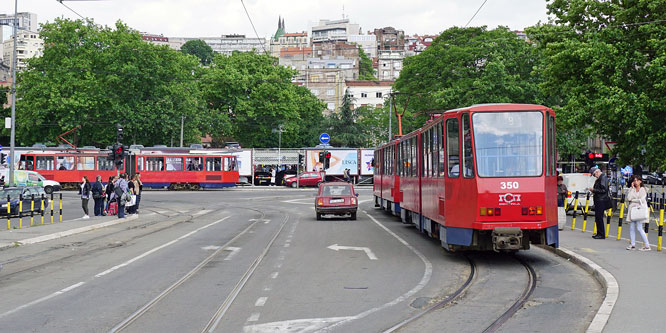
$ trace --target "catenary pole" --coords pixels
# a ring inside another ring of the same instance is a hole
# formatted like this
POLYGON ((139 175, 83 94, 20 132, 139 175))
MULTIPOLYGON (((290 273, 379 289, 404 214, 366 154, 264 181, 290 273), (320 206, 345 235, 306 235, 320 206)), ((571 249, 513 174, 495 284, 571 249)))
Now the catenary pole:
POLYGON ((9 170, 9 186, 14 186, 14 167, 15 163, 14 159, 15 141, 15 125, 16 93, 16 78, 17 56, 18 21, 17 4, 18 0, 15 0, 14 30, 13 50, 12 69, 12 93, 11 116, 11 123, 10 146, 10 155, 8 159, 10 169, 9 170))
POLYGON ((183 147, 183 141, 184 123, 184 115, 181 115, 181 124, 180 139, 180 143, 179 147, 183 147))
POLYGON ((393 110, 392 112, 393 102, 393 94, 391 91, 389 94, 389 116, 388 135, 388 140, 390 143, 392 136, 391 134, 392 130, 392 125, 391 120, 392 122, 392 118, 393 110))

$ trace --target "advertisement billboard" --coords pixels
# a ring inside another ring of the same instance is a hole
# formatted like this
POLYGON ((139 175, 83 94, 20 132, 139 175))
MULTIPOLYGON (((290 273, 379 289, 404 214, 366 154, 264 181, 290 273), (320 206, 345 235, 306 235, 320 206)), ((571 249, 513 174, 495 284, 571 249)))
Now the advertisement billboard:
POLYGON ((374 168, 372 164, 374 157, 374 150, 372 149, 362 149, 361 152, 361 163, 360 165, 361 175, 366 176, 370 176, 374 174, 374 168))
MULTIPOLYGON (((344 173, 344 169, 350 169, 350 175, 358 175, 358 150, 354 149, 348 150, 328 150, 331 154, 329 169, 325 170, 327 175, 338 175, 342 176, 344 173)), ((306 150, 306 171, 318 171, 323 169, 323 164, 319 160, 319 153, 324 150, 306 150)))
POLYGON ((231 152, 231 154, 237 157, 237 160, 239 172, 239 176, 245 176, 250 177, 252 174, 252 150, 242 150, 231 152))

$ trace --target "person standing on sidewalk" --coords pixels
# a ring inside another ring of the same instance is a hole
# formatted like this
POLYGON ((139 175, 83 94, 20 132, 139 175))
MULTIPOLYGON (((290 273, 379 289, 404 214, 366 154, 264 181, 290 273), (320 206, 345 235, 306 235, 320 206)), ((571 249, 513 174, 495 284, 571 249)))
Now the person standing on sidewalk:
POLYGON ((125 205, 126 201, 125 199, 125 195, 128 191, 128 183, 126 179, 127 177, 126 173, 122 173, 119 178, 116 182, 114 188, 114 193, 116 197, 118 204, 118 218, 125 218, 125 205))
POLYGON ((634 228, 638 231, 642 238, 645 246, 638 250, 645 251, 649 251, 650 249, 649 241, 643 229, 643 223, 647 223, 650 219, 639 220, 630 215, 634 207, 641 207, 642 202, 646 202, 647 194, 641 176, 633 175, 631 179, 631 187, 628 191, 626 199, 628 203, 629 201, 627 220, 629 224, 631 244, 625 249, 630 250, 635 249, 635 232, 634 228))
POLYGON ((589 189, 593 194, 593 198, 595 205, 594 209, 595 211, 595 221, 597 232, 593 237, 595 239, 605 239, 605 229, 604 218, 606 210, 611 207, 611 201, 608 192, 608 182, 606 177, 599 168, 594 167, 589 171, 593 176, 597 178, 593 187, 589 189))
POLYGON ((137 172, 136 175, 136 181, 138 185, 137 189, 135 209, 135 213, 138 213, 140 200, 141 200, 141 196, 143 187, 143 185, 140 178, 141 174, 137 172))
POLYGON ((92 186, 92 194, 94 202, 94 216, 103 216, 104 196, 104 189, 100 179, 102 179, 100 175, 96 175, 96 182, 92 186))
POLYGON ((89 213, 88 204, 90 196, 91 188, 91 186, 87 177, 88 176, 83 176, 81 185, 80 186, 79 194, 81 195, 82 205, 82 206, 84 213, 83 219, 88 219, 89 217, 89 213))
POLYGON ((105 190, 107 203, 106 204, 105 211, 107 215, 110 207, 111 202, 113 202, 114 196, 113 197, 114 191, 114 183, 116 179, 115 176, 110 176, 105 190))

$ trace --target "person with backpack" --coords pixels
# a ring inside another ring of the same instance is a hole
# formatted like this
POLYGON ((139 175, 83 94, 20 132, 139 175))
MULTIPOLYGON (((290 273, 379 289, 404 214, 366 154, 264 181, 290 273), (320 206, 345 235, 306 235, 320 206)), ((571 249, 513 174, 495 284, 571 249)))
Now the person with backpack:
POLYGON ((102 179, 100 175, 96 175, 96 182, 92 186, 92 194, 94 202, 94 216, 103 216, 104 198, 104 189, 101 180, 102 179))

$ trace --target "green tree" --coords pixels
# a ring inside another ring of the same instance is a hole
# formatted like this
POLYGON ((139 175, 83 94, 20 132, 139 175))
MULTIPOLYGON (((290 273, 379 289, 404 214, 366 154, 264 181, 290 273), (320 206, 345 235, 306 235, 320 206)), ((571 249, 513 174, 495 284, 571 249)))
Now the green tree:
POLYGON ((545 102, 538 85, 540 79, 532 74, 533 67, 538 64, 539 58, 536 49, 503 26, 489 31, 486 27, 459 28, 453 27, 442 32, 425 51, 418 55, 404 60, 404 67, 394 86, 399 93, 396 97, 395 105, 401 113, 403 108, 407 108, 403 123, 404 131, 408 132, 423 125, 424 121, 429 117, 428 113, 438 113, 444 110, 467 106, 480 103, 534 103, 541 104, 545 102))
POLYGON ((368 141, 365 137, 366 134, 358 121, 359 119, 359 115, 358 110, 353 108, 354 97, 353 99, 347 90, 343 97, 339 112, 334 112, 329 115, 326 120, 328 133, 331 135, 331 140, 330 144, 334 146, 345 147, 351 147, 356 148, 361 147, 368 141))
POLYGON ((104 146, 115 142, 116 123, 124 124, 126 143, 134 142, 146 145, 166 143, 179 136, 181 115, 186 117, 185 138, 188 142, 200 142, 203 110, 194 75, 199 67, 196 58, 184 55, 165 46, 158 46, 144 42, 139 34, 119 21, 114 28, 99 26, 90 21, 57 19, 52 23, 43 24, 41 32, 45 47, 42 57, 29 59, 27 70, 20 74, 17 107, 17 143, 27 145, 35 142, 52 141, 61 133, 80 125, 74 141, 80 145, 93 145, 104 146))
POLYGON ((233 139, 245 147, 278 147, 278 135, 272 131, 282 125, 284 129, 282 136, 282 146, 310 146, 316 144, 318 135, 322 125, 324 104, 311 94, 307 88, 295 85, 291 81, 298 71, 277 65, 276 59, 267 55, 258 55, 251 52, 235 52, 231 56, 217 55, 201 79, 201 88, 209 116, 209 125, 206 131, 216 137, 221 137, 233 139))
POLYGON ((213 58, 214 52, 212 48, 206 43, 202 40, 197 39, 188 41, 182 45, 181 50, 182 53, 193 55, 199 58, 201 64, 205 66, 209 65, 213 58))
POLYGON ((375 71, 373 67, 372 59, 369 58, 364 51, 360 46, 358 46, 359 58, 359 80, 378 80, 375 76, 375 71))
POLYGON ((580 0, 554 0, 547 5, 549 13, 555 17, 552 24, 540 25, 528 29, 528 35, 537 45, 544 57, 542 70, 544 82, 542 86, 546 94, 559 97, 558 119, 566 118, 570 128, 591 135, 600 135, 608 140, 617 142, 614 150, 625 163, 644 163, 661 169, 666 168, 666 125, 663 108, 666 98, 666 37, 666 25, 662 24, 666 17, 666 0, 606 1, 580 0))

